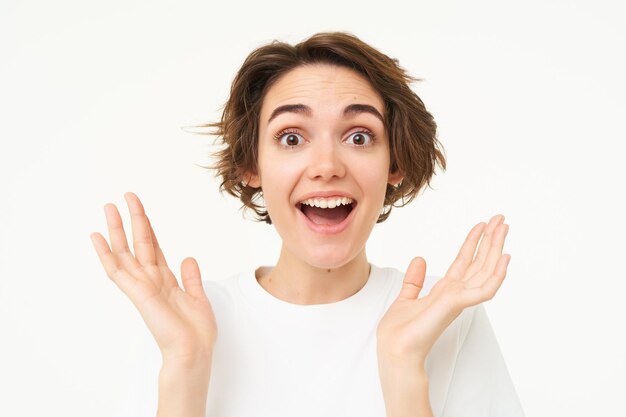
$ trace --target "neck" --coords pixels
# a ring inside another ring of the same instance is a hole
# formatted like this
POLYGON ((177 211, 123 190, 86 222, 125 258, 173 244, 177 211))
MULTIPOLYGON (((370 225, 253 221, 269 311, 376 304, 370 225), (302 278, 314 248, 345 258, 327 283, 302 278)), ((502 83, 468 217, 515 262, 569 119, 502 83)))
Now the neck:
POLYGON ((370 273, 370 268, 364 249, 353 259, 344 265, 336 268, 320 268, 309 264, 294 256, 283 246, 277 265, 273 268, 259 268, 256 272, 256 277, 260 285, 268 292, 277 298, 290 303, 300 305, 323 304, 338 302, 355 294, 366 284, 370 273))

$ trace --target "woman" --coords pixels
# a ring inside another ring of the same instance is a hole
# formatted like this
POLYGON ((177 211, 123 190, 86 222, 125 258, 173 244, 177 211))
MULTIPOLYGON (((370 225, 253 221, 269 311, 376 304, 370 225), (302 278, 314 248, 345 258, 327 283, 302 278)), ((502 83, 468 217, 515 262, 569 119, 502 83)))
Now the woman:
POLYGON ((473 227, 445 276, 434 284, 426 279, 424 258, 415 257, 404 274, 393 268, 384 268, 368 263, 365 246, 374 225, 387 219, 393 206, 408 204, 432 177, 436 163, 445 168, 445 160, 437 145, 435 121, 409 86, 411 79, 395 61, 347 33, 319 33, 295 46, 275 42, 251 52, 235 78, 221 122, 210 124, 225 146, 218 154, 217 173, 222 178, 221 189, 237 197, 263 221, 274 225, 282 240, 281 253, 275 267, 260 267, 220 281, 202 281, 197 263, 192 257, 182 261, 182 290, 166 262, 140 200, 132 192, 125 195, 132 219, 134 255, 130 252, 119 213, 112 203, 105 206, 112 248, 98 232, 91 237, 107 274, 134 303, 157 341, 163 360, 159 381, 158 415, 201 416, 320 416, 452 416, 523 415, 481 302, 493 298, 504 278, 511 255, 501 254, 508 229, 501 214, 473 227))

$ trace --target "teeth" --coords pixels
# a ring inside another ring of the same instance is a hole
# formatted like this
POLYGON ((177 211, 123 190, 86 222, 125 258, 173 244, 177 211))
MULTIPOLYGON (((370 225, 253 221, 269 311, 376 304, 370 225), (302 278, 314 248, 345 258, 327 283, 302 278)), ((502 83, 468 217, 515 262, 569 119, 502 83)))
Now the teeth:
POLYGON ((311 206, 322 208, 334 208, 341 205, 347 205, 352 203, 352 199, 345 197, 341 198, 337 198, 325 199, 321 198, 317 199, 318 198, 313 198, 306 200, 302 201, 301 204, 305 204, 311 206))

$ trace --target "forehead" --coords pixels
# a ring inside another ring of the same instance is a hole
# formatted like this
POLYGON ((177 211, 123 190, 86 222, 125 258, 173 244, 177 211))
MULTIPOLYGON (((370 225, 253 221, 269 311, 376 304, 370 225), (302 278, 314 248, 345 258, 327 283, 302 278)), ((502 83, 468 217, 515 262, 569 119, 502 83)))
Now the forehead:
POLYGON ((261 122, 266 125, 273 110, 280 105, 302 103, 312 108, 314 114, 326 111, 334 114, 351 103, 368 104, 376 108, 380 114, 384 116, 384 103, 382 98, 365 77, 351 69, 339 66, 327 64, 311 64, 294 68, 279 78, 268 90, 263 100, 261 111, 261 122))

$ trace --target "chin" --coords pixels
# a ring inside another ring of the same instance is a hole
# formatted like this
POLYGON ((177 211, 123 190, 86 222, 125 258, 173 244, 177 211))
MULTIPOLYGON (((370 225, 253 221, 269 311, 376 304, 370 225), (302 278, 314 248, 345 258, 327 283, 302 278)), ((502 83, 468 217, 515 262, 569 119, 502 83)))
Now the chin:
POLYGON ((304 259, 309 265, 322 269, 337 269, 344 266, 354 260, 358 257, 358 253, 343 253, 335 248, 329 248, 326 250, 318 250, 313 254, 307 254, 304 259))

